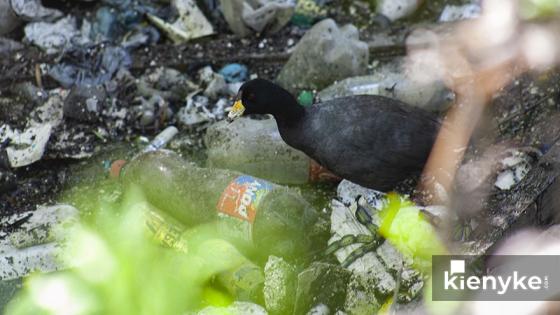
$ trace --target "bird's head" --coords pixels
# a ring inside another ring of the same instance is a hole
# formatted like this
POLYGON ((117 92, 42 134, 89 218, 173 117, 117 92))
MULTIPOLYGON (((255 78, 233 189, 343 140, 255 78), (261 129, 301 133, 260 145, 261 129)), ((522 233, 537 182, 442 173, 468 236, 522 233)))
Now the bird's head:
POLYGON ((290 105, 294 102, 297 106, 297 102, 290 93, 272 82, 264 79, 255 79, 248 81, 241 86, 231 110, 228 115, 228 120, 231 122, 236 118, 246 114, 270 114, 275 115, 286 111, 286 107, 290 105))

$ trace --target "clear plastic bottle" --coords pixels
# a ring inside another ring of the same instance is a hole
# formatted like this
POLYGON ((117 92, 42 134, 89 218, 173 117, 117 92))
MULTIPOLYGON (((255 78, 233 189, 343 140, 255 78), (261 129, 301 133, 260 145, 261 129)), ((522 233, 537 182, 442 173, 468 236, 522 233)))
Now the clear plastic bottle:
POLYGON ((232 242, 253 259, 264 260, 271 254, 290 259, 305 258, 310 246, 309 233, 317 219, 317 213, 300 195, 289 189, 258 178, 227 170, 200 168, 184 160, 173 151, 160 150, 142 154, 130 161, 123 169, 121 177, 125 185, 135 185, 139 186, 150 204, 175 218, 188 227, 204 223, 215 221, 217 233, 232 242))
POLYGON ((254 119, 247 117, 241 117, 230 123, 223 121, 219 122, 209 127, 204 139, 207 149, 207 167, 235 170, 282 184, 303 184, 311 182, 340 180, 336 176, 311 159, 302 152, 287 145, 282 139, 278 131, 275 120, 271 117, 262 119, 254 119))
POLYGON ((264 281, 264 277, 262 269, 249 260, 240 253, 231 245, 227 241, 219 239, 198 240, 197 244, 192 244, 193 239, 189 239, 188 232, 185 226, 170 216, 155 209, 151 208, 145 212, 146 221, 146 225, 156 241, 165 246, 187 254, 191 254, 197 255, 197 251, 203 264, 216 264, 214 260, 218 257, 226 260, 223 264, 218 267, 216 278, 218 283, 237 299, 255 301, 259 301, 264 281), (218 252, 220 256, 216 256, 218 252))
POLYGON ((396 59, 395 61, 378 67, 373 74, 361 76, 352 77, 341 80, 331 85, 318 93, 318 97, 321 101, 325 101, 340 97, 355 95, 379 95, 393 98, 412 105, 431 111, 443 111, 451 105, 454 97, 453 93, 440 81, 433 82, 429 81, 424 82, 411 76, 401 59, 396 59))

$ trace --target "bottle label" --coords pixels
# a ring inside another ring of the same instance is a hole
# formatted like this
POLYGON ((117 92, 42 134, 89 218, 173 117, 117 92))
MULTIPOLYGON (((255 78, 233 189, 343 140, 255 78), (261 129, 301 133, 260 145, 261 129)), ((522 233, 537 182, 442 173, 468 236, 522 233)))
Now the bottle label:
POLYGON ((146 225, 148 229, 152 234, 155 240, 167 247, 175 249, 182 252, 187 253, 187 245, 185 241, 181 238, 183 231, 184 233, 184 228, 172 223, 163 216, 155 211, 148 210, 146 214, 146 225))
POLYGON ((229 184, 223 192, 218 202, 217 207, 219 222, 219 229, 230 236, 237 237, 248 241, 252 241, 252 225, 254 222, 259 203, 265 195, 273 189, 273 185, 266 181, 249 176, 244 175, 236 178, 229 184))

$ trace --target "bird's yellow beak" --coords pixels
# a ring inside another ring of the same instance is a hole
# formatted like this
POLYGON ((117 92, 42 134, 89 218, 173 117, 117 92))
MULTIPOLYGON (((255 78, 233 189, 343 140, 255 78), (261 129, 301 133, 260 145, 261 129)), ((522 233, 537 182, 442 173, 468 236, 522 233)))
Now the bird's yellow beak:
POLYGON ((228 119, 229 121, 233 121, 236 118, 242 115, 245 110, 245 108, 240 99, 238 100, 236 100, 231 110, 228 115, 228 119))

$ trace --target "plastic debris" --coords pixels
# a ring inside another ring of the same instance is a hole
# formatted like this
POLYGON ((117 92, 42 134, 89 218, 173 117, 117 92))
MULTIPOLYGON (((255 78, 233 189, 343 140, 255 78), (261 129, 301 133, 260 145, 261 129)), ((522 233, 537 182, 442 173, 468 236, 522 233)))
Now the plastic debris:
POLYGON ((314 224, 317 218, 316 212, 299 194, 261 179, 226 170, 199 168, 185 161, 178 155, 168 151, 160 150, 142 154, 132 160, 123 170, 121 177, 126 185, 136 185, 141 188, 150 204, 176 218, 188 227, 196 226, 201 223, 216 222, 218 233, 242 248, 253 248, 250 259, 260 260, 267 259, 269 255, 276 255, 288 260, 301 258, 311 244, 307 229, 314 224), (271 221, 266 218, 276 218, 271 221), (258 211, 259 217, 254 216, 258 211), (285 229, 288 222, 289 228, 285 229))
POLYGON ((351 276, 350 272, 339 266, 318 262, 314 262, 306 269, 298 275, 298 281, 296 301, 294 314, 306 314, 318 304, 324 304, 330 311, 343 310, 344 302, 346 295, 347 285, 351 276))
POLYGON ((64 102, 64 116, 75 119, 79 121, 90 122, 95 121, 99 116, 105 106, 106 91, 102 86, 87 86, 77 86, 73 87, 64 102))
POLYGON ((528 155, 527 152, 516 150, 510 150, 510 155, 503 158, 500 162, 500 167, 503 171, 498 174, 494 185, 501 190, 509 190, 522 180, 527 174, 531 168, 532 163, 534 162, 533 158, 528 155))
POLYGON ((135 98, 135 102, 140 104, 133 107, 134 116, 138 119, 140 127, 156 127, 164 122, 172 119, 174 114, 167 101, 158 94, 154 94, 148 99, 140 96, 135 98))
POLYGON ((204 140, 207 150, 207 166, 234 170, 283 184, 303 184, 312 182, 340 180, 331 173, 313 161, 303 153, 287 145, 282 139, 278 131, 275 120, 269 117, 262 119, 252 119, 248 117, 241 117, 230 123, 223 121, 217 122, 208 128, 204 140))
POLYGON ((423 0, 381 0, 376 2, 377 12, 384 15, 392 21, 394 21, 408 16, 415 12, 420 5, 423 0))
POLYGON ((304 36, 297 45, 292 55, 277 78, 278 83, 292 92, 298 89, 321 89, 337 80, 352 76, 363 74, 367 68, 369 54, 368 45, 358 39, 358 30, 352 25, 347 25, 339 28, 331 18, 318 23, 310 30, 304 36))
POLYGON ((293 14, 295 6, 294 0, 258 0, 254 1, 242 0, 220 0, 220 6, 223 14, 232 31, 237 35, 243 37, 252 33, 253 31, 260 32, 266 31, 272 33, 276 32, 285 26, 290 20, 293 14))
MULTIPOLYGON (((366 253, 347 266, 354 274, 360 275, 361 279, 353 279, 359 283, 368 281, 371 287, 375 287, 375 291, 385 296, 392 294, 397 286, 397 280, 394 275, 401 273, 401 280, 399 293, 402 299, 410 301, 418 295, 424 284, 420 275, 412 266, 414 261, 404 256, 391 244, 385 241, 374 250, 366 253)), ((385 207, 386 203, 384 193, 362 187, 345 180, 339 184, 337 189, 338 195, 343 202, 332 200, 331 207, 331 231, 333 235, 329 241, 329 245, 347 235, 372 235, 372 228, 378 228, 381 222, 378 212, 385 207), (370 227, 368 228, 356 219, 356 206, 366 206, 358 204, 358 197, 367 203, 366 210, 371 218, 370 227)), ((365 244, 352 244, 336 250, 335 255, 340 263, 344 262, 350 254, 365 244)), ((371 300, 371 304, 362 305, 360 301, 348 297, 348 308, 378 308, 379 304, 375 300, 371 300)), ((431 214, 438 217, 443 216, 440 208, 432 206, 424 209, 431 214)), ((362 287, 356 284, 356 288, 362 287)), ((364 285, 363 289, 369 287, 364 285)), ((363 294, 374 294, 367 292, 363 294)))
POLYGON ((33 163, 41 159, 54 127, 58 126, 62 122, 63 112, 62 108, 63 100, 67 93, 59 90, 52 90, 47 102, 41 106, 33 110, 30 114, 31 119, 28 120, 24 129, 20 130, 12 128, 8 125, 0 125, 0 143, 9 142, 6 151, 10 166, 14 168, 25 166, 33 163))
POLYGON ((49 76, 58 81, 64 88, 69 88, 75 85, 96 86, 104 83, 112 79, 119 69, 128 67, 131 63, 130 55, 127 51, 120 47, 108 46, 104 46, 94 50, 83 47, 75 47, 68 51, 59 63, 50 67, 48 71, 49 76))
POLYGON ((17 16, 23 20, 28 21, 53 21, 63 16, 63 14, 61 11, 50 8, 46 8, 41 4, 40 0, 10 0, 11 6, 12 9, 17 16))
POLYGON ((240 64, 234 63, 232 64, 228 64, 218 71, 224 78, 227 83, 232 83, 245 82, 248 78, 248 70, 246 66, 240 64))
POLYGON ((25 166, 33 163, 41 159, 44 153, 48 141, 52 131, 52 127, 49 123, 44 125, 32 126, 22 132, 16 130, 12 130, 5 125, 0 128, 0 138, 3 142, 7 137, 11 139, 11 144, 6 150, 11 167, 15 168, 25 166))
POLYGON ((6 238, 6 234, 0 244, 0 281, 20 278, 28 275, 33 272, 50 272, 63 269, 68 266, 69 262, 63 262, 63 244, 66 234, 63 229, 67 229, 78 220, 78 209, 68 205, 57 205, 48 207, 43 207, 31 212, 22 213, 2 218, 2 225, 12 225, 24 221, 17 230, 6 238))
POLYGON ((147 13, 148 20, 161 30, 166 33, 168 37, 176 43, 183 43, 192 39, 198 38, 214 34, 213 26, 211 25, 193 0, 173 0, 172 5, 180 17, 173 23, 169 23, 154 15, 147 13))
POLYGON ((321 101, 325 101, 339 97, 355 95, 379 95, 397 99, 403 102, 432 111, 444 111, 451 105, 454 98, 454 94, 445 85, 442 81, 430 82, 423 82, 412 77, 405 67, 402 60, 398 60, 380 67, 371 75, 348 78, 335 83, 328 87, 318 93, 318 97, 321 101))
POLYGON ((176 116, 177 121, 181 124, 187 126, 192 126, 206 122, 207 122, 215 118, 215 117, 209 109, 209 100, 206 96, 200 95, 196 95, 200 92, 196 91, 187 96, 187 105, 179 109, 176 116))
POLYGON ((41 207, 33 211, 20 214, 20 216, 26 218, 24 223, 20 225, 14 232, 10 233, 8 238, 12 246, 19 248, 24 248, 56 241, 62 241, 65 237, 65 229, 78 222, 79 216, 78 210, 71 206, 62 204, 48 207, 41 207))
POLYGON ((187 95, 193 90, 193 83, 188 82, 188 78, 179 71, 171 68, 159 67, 147 72, 136 80, 136 87, 139 96, 150 98, 156 94, 169 101, 176 102, 184 100, 187 95))
POLYGON ((294 302, 296 290, 296 276, 295 268, 286 262, 281 258, 273 256, 270 256, 264 268, 265 278, 264 288, 263 291, 266 308, 273 314, 292 314, 293 312, 294 302))
POLYGON ((21 249, 4 249, 4 252, 0 253, 0 280, 8 280, 20 278, 28 275, 34 272, 40 272, 44 273, 56 271, 66 267, 60 262, 63 257, 63 252, 64 248, 54 242, 21 249))
POLYGON ((169 126, 157 135, 142 151, 144 153, 158 150, 164 147, 178 132, 177 128, 173 126, 169 126))
POLYGON ((118 20, 118 11, 113 8, 103 6, 98 9, 95 15, 95 20, 92 27, 93 27, 94 35, 95 37, 100 36, 107 39, 113 40, 121 36, 124 30, 121 24, 118 20))
POLYGON ((53 23, 45 22, 36 22, 27 24, 24 29, 25 33, 25 39, 43 49, 47 54, 53 54, 59 52, 64 48, 73 46, 72 42, 72 38, 80 36, 80 32, 78 31, 75 17, 72 16, 68 16, 53 23))
POLYGON ((348 314, 377 314, 382 304, 378 300, 377 284, 372 278, 362 274, 352 274, 351 278, 348 284, 347 293, 344 308, 348 314))
POLYGON ((211 98, 216 98, 221 95, 225 94, 227 87, 225 78, 220 74, 214 72, 210 66, 208 66, 203 68, 199 71, 199 75, 201 83, 206 86, 204 90, 204 95, 205 95, 211 98))
POLYGON ((527 148, 512 148, 502 144, 497 144, 489 147, 478 157, 467 161, 460 166, 457 172, 456 179, 456 187, 463 194, 481 192, 489 190, 492 184, 500 190, 509 190, 522 180, 529 171, 537 156, 541 154, 538 150, 527 148))
POLYGON ((304 90, 299 94, 297 99, 299 104, 305 107, 310 106, 313 104, 314 97, 313 92, 304 90))
POLYGON ((439 18, 439 22, 449 22, 476 18, 480 16, 481 12, 481 8, 479 4, 466 4, 461 6, 449 5, 445 6, 445 7, 439 18))
MULTIPOLYGON (((373 279, 377 284, 377 289, 384 294, 390 294, 396 286, 396 282, 378 257, 375 252, 369 252, 357 259, 348 266, 349 270, 355 273, 366 274, 373 279)), ((350 209, 339 202, 333 201, 332 205, 331 224, 331 231, 334 235, 329 241, 329 245, 347 235, 372 235, 372 233, 363 225, 358 222, 354 214, 350 209)), ((345 261, 352 252, 363 246, 363 244, 355 244, 341 248, 334 253, 339 262, 345 261)))

